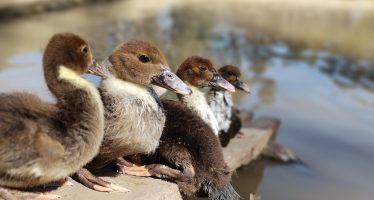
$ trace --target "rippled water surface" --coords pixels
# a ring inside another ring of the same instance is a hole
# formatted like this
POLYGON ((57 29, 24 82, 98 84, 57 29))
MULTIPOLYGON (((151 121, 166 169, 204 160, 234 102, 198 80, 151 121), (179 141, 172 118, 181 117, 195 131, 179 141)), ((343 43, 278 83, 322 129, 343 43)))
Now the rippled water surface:
MULTIPOLYGON (((291 147, 306 165, 281 165, 260 160, 240 169, 234 177, 234 185, 244 198, 248 198, 250 192, 259 194, 263 199, 294 200, 312 200, 373 199, 374 193, 374 67, 373 63, 374 42, 373 38, 374 26, 374 4, 366 1, 340 1, 292 3, 288 1, 214 1, 168 1, 148 2, 130 0, 107 4, 97 4, 54 13, 43 14, 1 23, 0 28, 0 91, 24 90, 34 92, 46 99, 53 101, 46 87, 42 76, 41 63, 42 51, 50 36, 56 32, 75 32, 86 38, 92 45, 97 58, 104 59, 119 42, 132 38, 150 39, 166 53, 170 65, 174 68, 186 57, 192 55, 201 55, 211 58, 217 66, 230 63, 240 66, 243 73, 243 79, 249 83, 253 91, 252 95, 235 94, 235 99, 239 107, 255 111, 255 116, 271 116, 280 118, 282 123, 277 140, 281 143, 291 147)), ((88 76, 92 80, 98 80, 88 76)))

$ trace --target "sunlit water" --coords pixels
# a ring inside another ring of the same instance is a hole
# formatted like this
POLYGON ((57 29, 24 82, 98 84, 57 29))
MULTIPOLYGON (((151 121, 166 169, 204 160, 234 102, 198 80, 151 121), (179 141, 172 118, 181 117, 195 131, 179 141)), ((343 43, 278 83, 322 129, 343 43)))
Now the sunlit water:
MULTIPOLYGON (((322 28, 318 35, 294 36, 295 40, 290 39, 294 32, 283 31, 282 27, 287 25, 292 30, 299 25, 300 19, 307 18, 308 14, 293 13, 291 18, 279 11, 273 11, 277 16, 294 22, 280 27, 280 34, 267 27, 273 27, 272 21, 264 21, 264 13, 269 8, 261 4, 257 9, 248 5, 236 5, 220 1, 214 6, 185 1, 143 2, 130 0, 111 4, 87 6, 61 12, 39 15, 0 24, 0 92, 6 92, 18 90, 33 92, 48 100, 53 101, 44 82, 41 66, 42 51, 50 36, 56 32, 74 32, 83 36, 92 44, 96 57, 103 59, 122 41, 132 38, 140 38, 154 41, 166 54, 170 65, 174 68, 186 57, 192 55, 201 55, 211 58, 218 66, 231 63, 241 67, 244 79, 249 83, 252 89, 252 95, 234 94, 239 107, 255 111, 255 116, 269 116, 281 118, 282 123, 277 139, 281 143, 293 149, 306 165, 283 165, 262 161, 258 161, 240 169, 234 177, 234 185, 244 198, 248 198, 250 192, 259 194, 263 199, 294 200, 373 199, 374 193, 374 130, 374 65, 365 50, 373 50, 371 34, 373 27, 365 26, 368 19, 374 20, 372 14, 358 6, 351 12, 346 7, 343 13, 331 11, 335 16, 325 18, 320 23, 314 21, 309 23, 317 26, 328 27, 322 24, 330 24, 339 38, 347 38, 357 30, 361 33, 360 38, 339 41, 322 28), (341 25, 342 19, 356 25, 341 25), (256 24, 256 16, 263 21, 263 25, 256 24)), ((312 8, 309 14, 313 20, 314 12, 312 8)), ((99 80, 87 75, 94 83, 99 80)), ((275 27, 280 25, 274 22, 275 27)))

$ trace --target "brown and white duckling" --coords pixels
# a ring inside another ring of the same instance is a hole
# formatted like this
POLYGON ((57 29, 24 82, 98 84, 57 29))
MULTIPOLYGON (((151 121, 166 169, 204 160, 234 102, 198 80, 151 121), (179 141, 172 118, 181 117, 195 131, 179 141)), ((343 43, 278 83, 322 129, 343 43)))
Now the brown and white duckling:
MULTIPOLYGON (((212 88, 207 94, 207 100, 217 119, 218 123, 220 127, 219 133, 219 137, 221 144, 223 147, 227 146, 231 138, 235 137, 236 134, 240 131, 242 124, 239 115, 240 111, 233 105, 232 101, 232 97, 230 93, 224 90, 220 90, 216 88, 212 88)), ((291 149, 278 143, 272 140, 264 149, 261 153, 262 156, 283 162, 288 163, 297 162, 301 162, 300 160, 291 149)), ((250 93, 250 90, 247 84, 240 80, 241 73, 239 68, 235 66, 229 65, 225 65, 218 70, 220 75, 225 79, 231 83, 236 89, 241 90, 247 93, 250 93)))
POLYGON ((176 73, 193 91, 191 95, 183 95, 179 94, 177 95, 180 101, 189 108, 194 111, 212 128, 214 133, 218 135, 219 126, 215 116, 207 102, 206 98, 204 94, 204 90, 212 88, 217 88, 234 92, 235 88, 228 82, 220 76, 214 67, 213 63, 208 59, 198 56, 191 56, 184 61, 179 67, 176 73))
MULTIPOLYGON (((222 90, 215 88, 213 88, 206 93, 208 102, 211 108, 217 119, 219 126, 219 137, 221 144, 223 147, 227 146, 230 140, 240 131, 242 124, 239 115, 240 111, 233 105, 232 101, 232 97, 230 93, 224 90, 222 90)), ((295 155, 293 151, 287 147, 275 142, 276 141, 271 141, 264 149, 261 153, 262 156, 283 162, 288 163, 297 162, 301 162, 299 158, 295 155)), ((220 75, 225 79, 235 86, 236 89, 241 90, 247 93, 250 93, 250 90, 247 84, 238 79, 241 75, 240 69, 238 67, 230 65, 225 65, 218 70, 220 75)))
MULTIPOLYGON (((223 80, 217 73, 209 60, 197 56, 188 58, 180 67, 177 72, 180 78, 190 85, 193 91, 192 95, 178 95, 182 102, 163 99, 162 102, 166 115, 166 120, 165 127, 162 134, 159 147, 154 155, 146 157, 147 163, 156 163, 161 161, 161 164, 150 164, 145 167, 148 171, 141 175, 148 176, 154 176, 162 178, 167 178, 176 181, 179 186, 181 193, 188 196, 199 194, 203 194, 215 200, 224 199, 235 200, 240 198, 230 183, 232 173, 228 168, 225 162, 219 141, 213 130, 199 115, 200 113, 196 112, 196 106, 204 103, 209 108, 206 102, 204 95, 199 89, 204 86, 226 87, 230 87, 228 82, 223 80)), ((206 107, 201 108, 206 110, 206 107)))
MULTIPOLYGON (((221 89, 217 88, 212 88, 206 92, 206 99, 216 118, 219 126, 219 136, 221 144, 223 147, 227 146, 231 138, 233 138, 239 131, 242 125, 240 119, 238 115, 239 111, 234 107, 231 93, 221 89)), ((222 67, 218 70, 220 75, 226 80, 232 84, 236 89, 241 90, 245 92, 250 93, 249 86, 239 79, 241 73, 239 68, 231 65, 227 65, 222 67)))
POLYGON ((163 99, 162 103, 166 113, 166 121, 162 136, 160 140, 160 144, 155 154, 148 158, 152 163, 161 162, 161 164, 152 164, 145 166, 148 170, 149 175, 173 180, 177 183, 182 194, 187 196, 198 195, 208 196, 211 200, 238 200, 240 197, 230 183, 232 173, 228 167, 224 160, 223 153, 218 138, 214 133, 210 126, 201 119, 196 113, 186 106, 179 102, 163 99))
MULTIPOLYGON (((117 165, 119 172, 125 173, 133 167, 137 169, 139 168, 126 161, 121 157, 137 154, 149 154, 154 152, 158 146, 164 125, 166 117, 159 98, 150 84, 154 84, 182 94, 190 94, 191 90, 175 74, 171 72, 164 56, 160 49, 149 43, 144 41, 134 40, 122 44, 116 48, 109 58, 111 65, 109 72, 102 80, 99 89, 104 104, 105 118, 105 135, 99 153, 86 167, 91 170, 97 170, 113 162, 117 165)), ((74 176, 89 188, 101 191, 105 191, 106 185, 94 178, 86 171, 85 171, 74 176)))
POLYGON ((104 133, 104 115, 102 102, 99 93, 94 85, 79 75, 89 70, 88 66, 94 63, 90 48, 86 42, 78 36, 70 33, 63 33, 52 36, 44 52, 43 59, 44 76, 49 89, 57 100, 56 104, 47 103, 34 95, 27 93, 0 93, 0 186, 15 188, 28 188, 63 179, 78 170, 92 159, 98 152, 104 133))

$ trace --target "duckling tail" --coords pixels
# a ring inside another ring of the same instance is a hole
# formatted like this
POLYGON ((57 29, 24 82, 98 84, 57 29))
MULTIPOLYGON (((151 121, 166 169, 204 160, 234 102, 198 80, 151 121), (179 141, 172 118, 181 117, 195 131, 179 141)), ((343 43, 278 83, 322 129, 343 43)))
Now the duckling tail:
POLYGON ((202 190, 208 195, 211 200, 238 200, 243 198, 237 193, 230 183, 228 183, 222 187, 218 187, 211 183, 204 181, 202 185, 202 190))

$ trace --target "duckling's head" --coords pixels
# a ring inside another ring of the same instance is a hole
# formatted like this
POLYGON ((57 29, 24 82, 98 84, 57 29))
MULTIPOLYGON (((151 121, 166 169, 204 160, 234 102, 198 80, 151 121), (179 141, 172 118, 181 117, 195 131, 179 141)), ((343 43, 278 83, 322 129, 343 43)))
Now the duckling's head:
POLYGON ((118 78, 127 81, 143 85, 154 84, 182 94, 190 94, 191 92, 190 88, 179 78, 175 74, 171 72, 164 55, 159 48, 148 42, 139 40, 134 40, 122 44, 114 50, 109 59, 112 65, 109 72, 118 78))
POLYGON ((235 91, 235 88, 218 73, 214 67, 213 63, 208 59, 198 56, 191 56, 184 61, 179 67, 176 74, 184 81, 196 87, 202 88, 203 87, 212 87, 217 89, 226 90, 233 92, 235 91))
POLYGON ((230 65, 225 65, 219 69, 219 74, 225 79, 233 85, 237 89, 241 90, 245 92, 250 93, 250 90, 248 85, 239 79, 239 78, 241 75, 240 69, 238 67, 230 65))
POLYGON ((84 73, 88 71, 88 66, 94 63, 92 54, 89 45, 80 37, 74 34, 70 33, 58 33, 53 36, 50 40, 45 49, 43 59, 44 70, 48 75, 50 71, 56 71, 61 66, 68 68, 80 74, 84 73))

